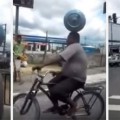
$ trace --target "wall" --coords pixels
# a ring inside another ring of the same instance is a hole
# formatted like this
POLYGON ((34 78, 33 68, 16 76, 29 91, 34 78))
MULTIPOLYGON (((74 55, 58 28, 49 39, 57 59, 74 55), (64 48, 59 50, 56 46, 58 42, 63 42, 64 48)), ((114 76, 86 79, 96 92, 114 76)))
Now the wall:
MULTIPOLYGON (((93 55, 88 55, 88 67, 94 67, 105 66, 106 64, 106 56, 101 54, 91 54, 93 55)), ((28 63, 33 64, 37 64, 42 62, 43 60, 43 54, 36 53, 32 54, 29 53, 28 56, 28 63)), ((50 53, 47 53, 49 54, 46 56, 47 58, 50 53)))
POLYGON ((101 65, 101 67, 106 65, 106 56, 102 54, 92 54, 94 55, 89 55, 88 58, 88 65, 89 69, 91 67, 100 67, 101 65))

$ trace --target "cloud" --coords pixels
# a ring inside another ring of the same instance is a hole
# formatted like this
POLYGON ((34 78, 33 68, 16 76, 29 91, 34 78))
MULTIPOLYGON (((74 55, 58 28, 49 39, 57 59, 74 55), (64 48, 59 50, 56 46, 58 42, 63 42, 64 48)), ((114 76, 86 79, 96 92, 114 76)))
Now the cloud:
MULTIPOLYGON (((109 0, 107 3, 107 9, 108 15, 112 15, 113 13, 117 13, 117 16, 120 17, 120 1, 118 0, 109 0)), ((118 22, 120 22, 120 19, 118 19, 118 22)))
MULTIPOLYGON (((77 9, 82 11, 85 14, 86 18, 86 25, 83 30, 80 31, 80 34, 89 38, 94 41, 95 38, 98 43, 99 41, 99 39, 103 41, 105 40, 105 24, 106 26, 105 19, 105 13, 103 16, 103 4, 104 0, 62 0, 56 1, 58 0, 34 0, 34 7, 35 8, 31 9, 20 7, 19 25, 19 29, 21 34, 38 35, 45 36, 46 31, 48 31, 48 35, 50 36, 57 37, 66 37, 69 32, 65 27, 63 23, 63 19, 65 14, 69 11, 73 9, 77 9)), ((14 15, 14 22, 15 20, 15 7, 13 7, 14 15)), ((15 26, 15 21, 14 24, 15 26)))
POLYGON ((9 44, 12 39, 13 27, 12 26, 13 18, 12 14, 13 16, 12 11, 13 13, 12 8, 12 1, 10 0, 1 0, 0 3, 0 24, 6 24, 7 26, 7 32, 6 39, 8 43, 9 41, 9 44))

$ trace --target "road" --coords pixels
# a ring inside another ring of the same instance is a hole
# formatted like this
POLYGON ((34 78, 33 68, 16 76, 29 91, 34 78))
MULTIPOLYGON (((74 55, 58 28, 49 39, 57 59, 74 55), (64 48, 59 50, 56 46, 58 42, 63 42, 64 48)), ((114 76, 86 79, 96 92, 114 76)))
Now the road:
POLYGON ((10 120, 10 106, 4 105, 4 112, 2 120, 10 120))
POLYGON ((120 120, 120 67, 110 67, 109 72, 109 120, 120 120))
MULTIPOLYGON (((48 108, 52 106, 52 105, 48 98, 44 95, 39 95, 37 98, 39 102, 39 104, 41 107, 41 111, 43 111, 48 108)), ((44 114, 46 113, 42 114, 41 115, 41 120, 49 120, 47 119, 52 120, 66 120, 66 118, 62 116, 61 118, 61 116, 49 113, 44 114)), ((28 119, 31 120, 33 119, 30 119, 31 117, 34 113, 35 112, 34 108, 32 108, 30 113, 28 114, 27 119, 26 119, 24 117, 23 115, 23 117, 22 119, 15 110, 14 108, 14 120, 22 120, 24 118, 24 119, 25 120, 26 120, 28 119)), ((92 114, 96 115, 98 112, 98 103, 95 107, 94 113, 92 114)), ((102 93, 102 95, 105 101, 106 97, 106 90, 104 89, 102 93)), ((81 116, 80 120, 94 120, 89 118, 91 117, 87 117, 83 119, 81 116)), ((106 120, 106 115, 104 110, 104 114, 101 119, 102 120, 106 120)), ((102 85, 105 87, 105 84, 102 85)))

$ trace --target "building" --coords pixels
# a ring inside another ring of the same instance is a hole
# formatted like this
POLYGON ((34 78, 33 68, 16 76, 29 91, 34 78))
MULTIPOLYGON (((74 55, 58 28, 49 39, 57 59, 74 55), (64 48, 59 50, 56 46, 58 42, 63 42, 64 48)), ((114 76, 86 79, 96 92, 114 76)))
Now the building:
POLYGON ((109 22, 109 55, 113 54, 114 53, 120 53, 120 24, 111 22, 110 20, 109 22))
MULTIPOLYGON (((25 52, 30 53, 39 53, 37 52, 41 53, 45 53, 44 52, 46 49, 47 53, 52 52, 52 53, 55 52, 59 52, 65 49, 66 45, 66 39, 64 38, 48 37, 47 38, 42 36, 36 36, 26 35, 22 35, 22 39, 24 44, 27 46, 27 51, 25 52)), ((93 46, 89 45, 84 45, 84 44, 82 45, 87 54, 92 54, 98 52, 96 53, 100 53, 100 50, 97 48, 93 46)))

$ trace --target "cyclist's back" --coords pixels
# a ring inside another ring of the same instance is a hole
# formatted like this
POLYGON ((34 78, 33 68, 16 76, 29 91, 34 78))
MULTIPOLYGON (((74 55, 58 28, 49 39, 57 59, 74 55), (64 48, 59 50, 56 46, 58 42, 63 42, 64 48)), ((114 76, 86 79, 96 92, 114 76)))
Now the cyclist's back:
POLYGON ((87 64, 87 58, 85 53, 81 45, 79 44, 81 43, 74 43, 70 45, 64 50, 64 51, 60 53, 60 55, 66 62, 63 67, 62 73, 66 76, 72 78, 81 82, 85 82, 86 80, 87 64))

